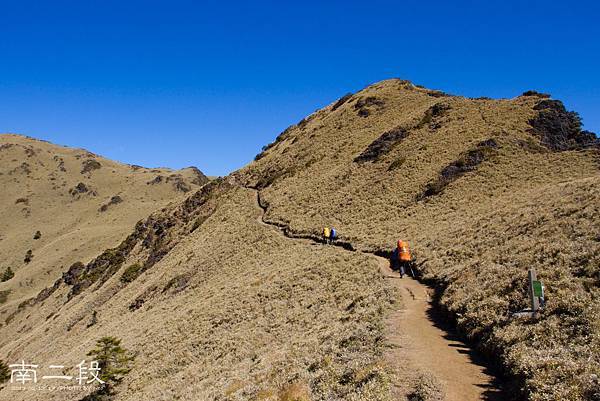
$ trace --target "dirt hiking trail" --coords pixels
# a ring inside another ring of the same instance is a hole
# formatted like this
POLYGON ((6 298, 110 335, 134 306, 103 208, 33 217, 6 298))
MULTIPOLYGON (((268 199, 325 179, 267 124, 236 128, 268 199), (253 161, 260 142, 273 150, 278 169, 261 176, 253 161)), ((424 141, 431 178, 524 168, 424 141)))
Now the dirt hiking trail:
POLYGON ((436 317, 430 294, 432 290, 410 277, 400 278, 399 273, 391 270, 387 259, 373 255, 378 261, 380 270, 385 277, 393 281, 395 287, 399 289, 402 297, 402 308, 395 311, 387 318, 387 338, 393 347, 392 352, 387 355, 388 362, 400 372, 406 369, 407 362, 422 372, 432 374, 439 383, 447 401, 494 400, 505 400, 493 377, 488 372, 472 349, 439 323, 440 319, 436 317))
MULTIPOLYGON (((403 278, 389 267, 388 259, 368 253, 377 260, 381 274, 399 290, 402 300, 400 308, 392 312, 386 321, 386 336, 390 346, 390 350, 385 357, 386 362, 393 368, 397 376, 392 384, 394 395, 399 399, 405 399, 414 391, 416 383, 422 375, 432 376, 443 394, 442 398, 431 398, 448 401, 469 401, 482 400, 497 401, 510 399, 500 389, 495 380, 475 352, 447 327, 443 325, 432 304, 430 288, 407 276, 403 278)), ((259 191, 250 187, 256 194, 257 205, 261 212, 257 219, 260 224, 270 227, 291 240, 327 246, 313 239, 301 237, 296 238, 288 234, 285 226, 264 220, 267 207, 262 205, 259 191)))

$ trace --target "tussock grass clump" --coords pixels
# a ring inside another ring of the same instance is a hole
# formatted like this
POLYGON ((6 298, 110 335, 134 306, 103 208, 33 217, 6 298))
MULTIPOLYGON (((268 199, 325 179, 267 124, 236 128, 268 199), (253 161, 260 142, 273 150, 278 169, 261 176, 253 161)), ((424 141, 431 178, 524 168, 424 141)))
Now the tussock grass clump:
POLYGON ((440 384, 435 377, 428 374, 422 374, 417 381, 414 389, 411 394, 408 395, 408 401, 442 401, 445 399, 444 392, 440 384))
POLYGON ((281 401, 311 401, 310 392, 308 387, 305 383, 297 382, 288 385, 281 389, 278 395, 278 399, 281 401))

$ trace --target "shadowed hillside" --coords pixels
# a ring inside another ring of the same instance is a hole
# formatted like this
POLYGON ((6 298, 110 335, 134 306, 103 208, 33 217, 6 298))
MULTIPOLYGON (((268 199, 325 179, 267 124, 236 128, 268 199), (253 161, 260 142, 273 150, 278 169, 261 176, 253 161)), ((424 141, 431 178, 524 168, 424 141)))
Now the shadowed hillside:
MULTIPOLYGON (((3 320, 0 351, 9 361, 23 359, 76 365, 101 335, 118 336, 136 355, 132 371, 118 387, 115 399, 256 400, 392 400, 392 394, 413 394, 413 399, 440 399, 440 394, 422 389, 436 384, 427 372, 395 372, 384 357, 391 351, 384 327, 392 311, 402 307, 402 301, 370 253, 386 254, 398 238, 408 239, 415 251, 420 276, 435 286, 440 305, 449 319, 505 373, 513 394, 536 400, 597 400, 600 363, 600 275, 600 185, 598 144, 594 135, 581 130, 579 118, 546 95, 530 92, 510 100, 468 99, 417 87, 406 81, 389 79, 344 97, 287 129, 246 167, 221 180, 215 180, 144 219, 102 253, 75 265, 3 320), (547 290, 548 305, 537 321, 510 319, 510 314, 527 306, 526 277, 528 268, 535 267, 547 290), (321 245, 302 238, 318 238, 323 226, 335 226, 346 248, 321 245)), ((16 399, 68 399, 61 393, 15 394, 16 399)))

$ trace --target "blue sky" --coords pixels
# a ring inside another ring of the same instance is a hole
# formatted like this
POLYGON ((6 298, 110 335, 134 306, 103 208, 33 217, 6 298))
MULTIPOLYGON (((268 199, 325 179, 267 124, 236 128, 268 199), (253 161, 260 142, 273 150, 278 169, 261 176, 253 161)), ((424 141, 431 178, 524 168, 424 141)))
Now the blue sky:
POLYGON ((66 145, 86 148, 109 158, 135 164, 180 168, 194 164, 209 175, 223 175, 246 164, 283 129, 346 93, 382 79, 400 77, 428 87, 466 96, 513 97, 530 88, 550 93, 583 116, 585 128, 600 133, 600 23, 600 4, 590 1, 330 1, 274 2, 128 1, 0 1, 0 132, 20 133, 66 145))

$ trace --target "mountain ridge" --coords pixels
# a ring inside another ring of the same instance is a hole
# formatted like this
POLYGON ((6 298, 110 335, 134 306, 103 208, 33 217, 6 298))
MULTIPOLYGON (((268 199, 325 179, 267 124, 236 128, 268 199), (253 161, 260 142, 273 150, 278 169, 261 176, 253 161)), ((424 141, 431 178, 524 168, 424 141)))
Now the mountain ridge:
POLYGON ((593 399, 600 346, 598 325, 600 276, 597 272, 600 184, 597 144, 581 128, 575 116, 556 103, 536 109, 548 96, 536 93, 503 100, 462 98, 420 88, 401 80, 386 80, 336 101, 287 129, 249 165, 142 219, 130 237, 86 265, 78 265, 57 281, 53 293, 31 305, 25 305, 1 327, 9 338, 32 328, 41 338, 29 334, 22 342, 6 339, 0 345, 3 353, 16 358, 30 348, 33 355, 46 359, 66 353, 72 359, 102 333, 117 334, 140 355, 119 396, 120 400, 174 396, 186 399, 282 399, 290 388, 300 389, 302 399, 390 400, 391 382, 410 395, 414 384, 429 376, 417 368, 409 380, 398 380, 382 360, 385 350, 384 318, 403 303, 372 260, 357 252, 300 243, 289 244, 257 223, 263 218, 295 235, 319 238, 323 226, 335 226, 342 241, 361 251, 389 253, 398 237, 411 241, 422 278, 435 284, 440 306, 456 323, 457 328, 508 375, 510 389, 532 400, 562 399, 570 400, 593 399), (548 305, 540 319, 532 323, 511 319, 510 314, 527 306, 526 273, 533 266, 547 287, 548 305), (167 369, 196 379, 189 387, 175 387, 159 374, 167 369), (56 350, 43 350, 43 340, 51 335, 64 336, 56 350), (258 189, 264 216, 256 216, 256 194, 244 188, 258 189), (91 330, 87 325, 93 311, 98 311, 98 321, 91 330), (121 279, 138 263, 131 281, 121 279), (131 333, 121 326, 135 320, 131 333), (159 358, 161 367, 148 365, 159 358))

